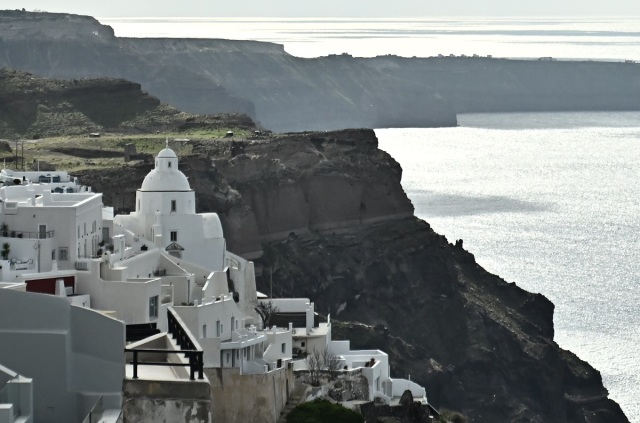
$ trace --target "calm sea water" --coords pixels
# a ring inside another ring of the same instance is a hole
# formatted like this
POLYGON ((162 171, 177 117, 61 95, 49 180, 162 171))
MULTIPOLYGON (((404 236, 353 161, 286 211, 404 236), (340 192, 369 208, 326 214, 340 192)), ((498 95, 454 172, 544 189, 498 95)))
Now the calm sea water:
MULTIPOLYGON (((377 129, 381 147, 393 155, 404 168, 403 184, 416 208, 416 213, 450 240, 463 238, 465 246, 485 268, 530 291, 543 293, 555 303, 556 341, 599 369, 612 398, 619 402, 632 423, 640 423, 640 266, 639 262, 640 240, 640 113, 541 113, 461 115, 458 128, 428 129, 377 129)), ((477 55, 500 57, 617 60, 640 60, 640 18, 482 19, 439 18, 425 19, 306 19, 123 18, 99 20, 113 27, 117 36, 249 39, 281 43, 293 56, 308 57, 346 53, 356 56, 394 54, 404 56, 477 55)))
POLYGON ((618 401, 631 421, 640 421, 640 242, 640 112, 626 113, 568 113, 480 114, 459 116, 460 127, 436 129, 380 129, 376 131, 382 149, 390 153, 403 167, 403 185, 416 208, 416 213, 451 241, 462 237, 466 249, 474 254, 478 263, 491 272, 530 291, 544 293, 556 306, 555 317, 556 341, 600 370, 612 398, 618 401))

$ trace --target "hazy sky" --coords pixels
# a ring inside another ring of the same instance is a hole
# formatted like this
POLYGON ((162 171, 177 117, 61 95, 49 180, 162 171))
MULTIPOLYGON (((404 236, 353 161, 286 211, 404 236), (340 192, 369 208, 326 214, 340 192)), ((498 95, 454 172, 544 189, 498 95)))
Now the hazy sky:
POLYGON ((31 11, 36 9, 53 12, 65 12, 90 15, 99 17, 152 16, 227 17, 233 16, 298 17, 414 17, 447 16, 640 16, 640 0, 437 0, 298 0, 131 0, 0 0, 0 9, 25 9, 31 11))

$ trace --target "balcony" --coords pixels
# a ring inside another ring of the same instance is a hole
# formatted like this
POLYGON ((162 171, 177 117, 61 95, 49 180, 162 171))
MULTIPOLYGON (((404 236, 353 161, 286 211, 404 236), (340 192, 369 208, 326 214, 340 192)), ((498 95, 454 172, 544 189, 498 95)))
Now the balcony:
POLYGON ((14 238, 35 239, 48 239, 54 237, 54 230, 43 232, 39 232, 17 231, 12 230, 10 231, 2 232, 0 235, 6 238, 14 238))

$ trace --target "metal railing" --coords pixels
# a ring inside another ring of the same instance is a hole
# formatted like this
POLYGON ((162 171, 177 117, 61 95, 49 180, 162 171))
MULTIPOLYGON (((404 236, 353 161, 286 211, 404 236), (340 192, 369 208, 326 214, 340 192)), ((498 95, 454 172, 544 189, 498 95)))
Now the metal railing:
POLYGON ((174 311, 168 307, 167 312, 168 333, 172 335, 179 347, 188 350, 198 350, 194 341, 191 337, 189 333, 183 328, 182 323, 176 315, 175 317, 174 311))
POLYGON ((12 230, 10 231, 0 232, 0 236, 5 237, 14 238, 37 239, 48 239, 54 237, 54 230, 47 231, 43 233, 42 232, 38 232, 16 231, 12 230))
POLYGON ((182 325, 182 321, 176 316, 171 308, 167 308, 168 333, 172 335, 181 350, 151 349, 125 349, 125 352, 131 352, 133 355, 133 378, 138 379, 137 365, 143 365, 166 366, 177 366, 190 367, 190 380, 195 380, 195 373, 198 372, 198 379, 204 379, 203 374, 203 352, 182 325), (189 361, 188 363, 154 362, 146 361, 142 362, 138 360, 139 353, 174 354, 184 354, 189 361))
POLYGON ((155 349, 125 349, 125 352, 129 352, 133 354, 133 359, 131 363, 133 366, 133 379, 138 379, 138 365, 163 366, 175 367, 174 366, 190 367, 190 380, 195 380, 195 374, 198 373, 198 379, 204 379, 203 372, 203 352, 196 350, 177 350, 155 349), (139 361, 139 353, 148 353, 163 354, 167 355, 172 354, 184 354, 189 359, 189 363, 179 363, 156 361, 139 361))

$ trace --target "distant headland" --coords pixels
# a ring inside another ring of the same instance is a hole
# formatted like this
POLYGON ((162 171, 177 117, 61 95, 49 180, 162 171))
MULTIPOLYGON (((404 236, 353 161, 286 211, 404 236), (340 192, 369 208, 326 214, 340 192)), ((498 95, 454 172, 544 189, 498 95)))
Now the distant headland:
POLYGON ((112 29, 89 16, 0 10, 0 66, 28 71, 40 76, 63 78, 118 77, 139 83, 144 90, 186 112, 205 114, 235 112, 248 114, 262 127, 278 131, 329 130, 352 127, 423 127, 456 126, 458 113, 529 111, 640 110, 640 64, 586 61, 510 60, 487 57, 457 57, 405 58, 394 56, 359 58, 344 54, 310 59, 294 57, 286 53, 281 45, 265 42, 198 39, 145 39, 116 37, 112 29))

